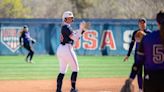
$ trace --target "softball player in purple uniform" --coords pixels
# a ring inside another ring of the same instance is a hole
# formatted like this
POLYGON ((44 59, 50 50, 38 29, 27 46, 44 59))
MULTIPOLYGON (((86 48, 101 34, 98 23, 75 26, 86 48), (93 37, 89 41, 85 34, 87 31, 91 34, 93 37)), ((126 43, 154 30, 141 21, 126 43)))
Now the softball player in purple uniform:
POLYGON ((19 41, 21 46, 22 47, 23 47, 30 52, 28 54, 26 57, 26 62, 33 63, 32 60, 34 53, 34 49, 33 51, 32 43, 33 45, 36 41, 30 37, 30 34, 28 30, 28 28, 25 24, 25 26, 23 26, 23 29, 20 33, 19 41))
POLYGON ((139 46, 139 48, 137 52, 135 66, 133 66, 137 69, 133 71, 138 71, 140 67, 144 66, 144 84, 143 86, 144 92, 164 92, 164 10, 158 13, 156 18, 159 29, 160 30, 155 31, 144 37, 139 46))
MULTIPOLYGON (((138 31, 142 31, 145 35, 151 32, 150 31, 149 29, 146 29, 146 19, 142 18, 141 19, 140 18, 138 22, 139 28, 139 29, 133 32, 132 38, 129 49, 127 56, 124 58, 124 61, 127 61, 130 55, 133 48, 134 44, 136 44, 134 58, 134 62, 136 62, 136 53, 138 46, 140 42, 138 39, 137 41, 138 37, 137 39, 136 34, 138 31)), ((139 92, 142 92, 142 67, 141 67, 137 74, 138 80, 138 82, 139 92)), ((133 80, 132 77, 133 76, 137 75, 133 72, 133 68, 132 70, 129 77, 131 77, 129 78, 133 80)), ((134 67, 134 64, 133 65, 134 67)))
POLYGON ((77 88, 76 87, 76 81, 79 69, 77 58, 77 57, 73 49, 73 46, 74 42, 78 41, 84 32, 84 24, 85 24, 84 22, 80 24, 80 30, 75 33, 73 31, 71 27, 71 23, 73 22, 73 17, 74 19, 73 13, 69 11, 65 11, 63 15, 62 19, 63 17, 63 22, 61 30, 60 40, 60 44, 58 48, 57 49, 57 56, 59 61, 60 67, 60 72, 57 78, 57 87, 56 92, 62 92, 62 83, 63 79, 68 67, 68 65, 71 67, 72 71, 71 80, 71 84, 72 88, 71 88, 70 92, 78 92, 77 88))

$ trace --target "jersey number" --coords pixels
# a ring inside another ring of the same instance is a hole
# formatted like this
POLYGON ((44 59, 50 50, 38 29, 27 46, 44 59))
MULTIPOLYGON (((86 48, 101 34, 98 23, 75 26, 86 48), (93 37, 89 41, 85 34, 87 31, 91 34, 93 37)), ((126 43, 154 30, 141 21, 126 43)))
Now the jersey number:
POLYGON ((155 64, 160 64, 164 62, 164 52, 163 45, 155 44, 157 45, 153 45, 153 60, 155 64))

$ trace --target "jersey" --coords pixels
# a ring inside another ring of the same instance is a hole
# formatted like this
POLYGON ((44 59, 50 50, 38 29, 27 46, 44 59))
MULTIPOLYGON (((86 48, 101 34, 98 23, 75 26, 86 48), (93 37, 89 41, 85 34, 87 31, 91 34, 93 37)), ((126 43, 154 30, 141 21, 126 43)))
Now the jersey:
MULTIPOLYGON (((133 32, 131 41, 127 55, 127 56, 131 56, 130 55, 135 43, 135 41, 136 43, 135 53, 136 53, 136 50, 137 52, 139 42, 138 41, 137 43, 135 39, 135 37, 136 33, 141 29, 139 29, 133 32)), ((147 34, 151 32, 149 29, 145 29, 144 32, 147 34)))
POLYGON ((69 25, 63 24, 61 29, 60 42, 62 45, 65 45, 66 43, 71 44, 73 45, 74 41, 70 38, 70 34, 71 36, 73 34, 73 30, 72 29, 69 25))
POLYGON ((137 54, 138 54, 137 58, 137 62, 135 63, 140 64, 142 64, 143 62, 145 70, 148 71, 153 71, 164 70, 164 47, 161 42, 160 37, 160 33, 159 31, 155 31, 153 32, 148 35, 144 37, 140 44, 137 54))
POLYGON ((26 43, 30 43, 30 38, 31 40, 30 34, 27 30, 26 32, 23 32, 20 37, 19 42, 20 40, 20 45, 22 43, 22 39, 23 39, 23 43, 26 44, 26 43))

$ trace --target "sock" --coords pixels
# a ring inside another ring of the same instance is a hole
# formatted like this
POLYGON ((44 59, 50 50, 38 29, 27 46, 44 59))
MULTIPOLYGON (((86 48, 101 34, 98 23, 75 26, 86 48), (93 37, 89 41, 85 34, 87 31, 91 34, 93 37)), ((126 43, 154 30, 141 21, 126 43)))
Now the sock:
POLYGON ((57 91, 61 91, 63 78, 64 78, 64 74, 60 73, 59 74, 57 78, 57 91))
POLYGON ((138 84, 139 89, 142 89, 143 84, 142 86, 143 83, 142 80, 143 82, 142 73, 142 67, 140 67, 138 73, 137 71, 138 84))
POLYGON ((72 72, 71 79, 71 85, 73 89, 76 89, 76 82, 77 76, 77 72, 72 72))
POLYGON ((28 62, 28 58, 30 55, 30 51, 26 57, 26 61, 28 62))
POLYGON ((142 82, 143 84, 142 80, 142 76, 141 75, 137 75, 138 79, 138 85, 139 89, 142 89, 142 82))
POLYGON ((30 62, 32 60, 34 53, 34 51, 30 51, 30 62))

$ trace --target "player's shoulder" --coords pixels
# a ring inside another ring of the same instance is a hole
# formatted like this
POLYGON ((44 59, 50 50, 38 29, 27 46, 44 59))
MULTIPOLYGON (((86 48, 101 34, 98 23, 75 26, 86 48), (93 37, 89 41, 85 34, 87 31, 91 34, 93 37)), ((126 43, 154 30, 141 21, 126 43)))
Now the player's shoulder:
POLYGON ((133 35, 134 35, 140 30, 138 29, 134 31, 133 30, 133 35))
POLYGON ((61 31, 64 32, 68 31, 69 29, 67 25, 62 25, 61 31))
POLYGON ((146 34, 147 33, 151 33, 152 31, 149 29, 145 29, 146 34))
POLYGON ((69 30, 71 30, 71 26, 67 25, 63 24, 65 25, 62 25, 62 29, 69 30))
POLYGON ((62 29, 67 29, 69 27, 66 25, 62 25, 62 29))
POLYGON ((159 37, 159 31, 157 30, 155 31, 154 31, 150 33, 143 38, 146 40, 151 40, 155 38, 159 37))
POLYGON ((147 37, 155 36, 159 35, 159 30, 156 30, 147 35, 147 37))

